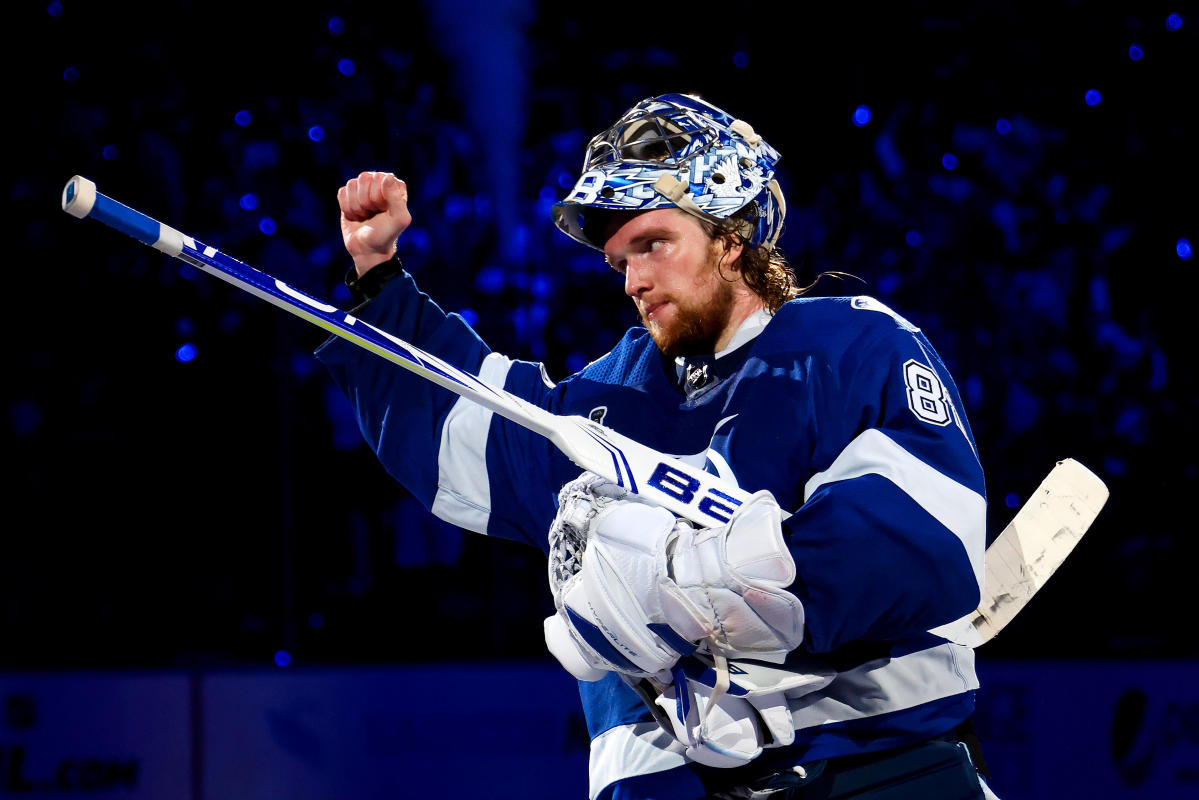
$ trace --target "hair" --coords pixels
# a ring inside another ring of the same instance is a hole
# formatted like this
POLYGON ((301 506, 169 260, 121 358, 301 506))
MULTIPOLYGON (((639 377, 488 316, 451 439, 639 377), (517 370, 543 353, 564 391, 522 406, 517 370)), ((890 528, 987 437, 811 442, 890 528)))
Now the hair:
POLYGON ((799 287, 797 277, 782 251, 776 247, 770 249, 750 247, 745 237, 736 230, 743 220, 757 214, 756 203, 751 203, 718 225, 704 220, 698 221, 712 240, 725 237, 744 245, 738 261, 738 267, 743 279, 750 290, 763 300, 769 313, 774 315, 784 303, 801 295, 811 287, 799 287))

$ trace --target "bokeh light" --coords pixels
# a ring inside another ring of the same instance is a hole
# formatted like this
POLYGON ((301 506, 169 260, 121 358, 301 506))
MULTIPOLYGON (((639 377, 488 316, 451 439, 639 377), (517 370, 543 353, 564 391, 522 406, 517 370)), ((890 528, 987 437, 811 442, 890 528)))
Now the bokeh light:
POLYGON ((186 343, 177 348, 175 355, 176 362, 185 363, 189 363, 195 360, 198 354, 198 349, 193 343, 186 343))

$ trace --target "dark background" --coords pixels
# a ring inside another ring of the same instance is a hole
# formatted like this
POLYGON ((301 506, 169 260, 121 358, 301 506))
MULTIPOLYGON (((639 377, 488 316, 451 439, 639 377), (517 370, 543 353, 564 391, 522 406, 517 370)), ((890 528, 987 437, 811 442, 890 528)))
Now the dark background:
POLYGON ((789 210, 782 246, 805 283, 833 269, 859 278, 820 281, 816 293, 876 295, 924 329, 957 379, 987 472, 990 532, 995 535, 1058 459, 1074 456, 1107 480, 1113 497, 1086 539, 1042 595, 979 657, 1170 658, 1199 653, 1186 621, 1196 553, 1188 501, 1196 488, 1195 261, 1179 240, 1198 241, 1194 107, 1199 15, 1178 4, 1065 2, 956 4, 916 3, 814 10, 751 2, 649 6, 512 2, 87 4, 66 0, 11 9, 6 70, 8 307, 3 555, 0 559, 0 669, 362 663, 546 658, 540 624, 550 607, 540 552, 464 533, 433 520, 373 461, 342 398, 310 354, 324 337, 303 322, 98 224, 62 214, 58 195, 74 173, 91 178, 103 192, 321 298, 347 307, 335 190, 362 169, 388 169, 409 180, 415 224, 400 240, 405 263, 435 300, 467 316, 496 351, 543 362, 558 379, 603 353, 635 319, 615 273, 552 227, 548 210, 578 175, 585 142, 638 99, 668 91, 693 91, 752 123, 781 153, 789 210))

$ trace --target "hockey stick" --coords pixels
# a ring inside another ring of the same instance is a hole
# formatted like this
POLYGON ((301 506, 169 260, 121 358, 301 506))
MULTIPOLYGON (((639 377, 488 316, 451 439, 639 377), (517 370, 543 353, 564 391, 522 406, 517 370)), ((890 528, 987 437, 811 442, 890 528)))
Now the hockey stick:
POLYGON ((706 527, 725 523, 750 494, 715 475, 658 452, 584 417, 555 415, 447 363, 331 305, 322 302, 203 243, 97 192, 94 182, 77 175, 64 186, 61 208, 74 217, 95 219, 329 331, 545 437, 582 469, 597 473, 679 516, 706 527))
MULTIPOLYGON (((447 363, 331 305, 322 302, 203 243, 97 192, 94 182, 76 175, 63 187, 62 209, 76 218, 92 218, 232 284, 550 439, 575 465, 598 474, 701 526, 722 525, 750 494, 712 474, 661 453, 581 416, 557 416, 447 363)), ((1065 559, 1092 522, 1107 498, 1107 489, 1096 476, 1080 464, 1070 459, 1059 463, 986 552, 987 589, 977 612, 933 631, 951 641, 974 647, 987 641, 1018 613, 1065 559)))

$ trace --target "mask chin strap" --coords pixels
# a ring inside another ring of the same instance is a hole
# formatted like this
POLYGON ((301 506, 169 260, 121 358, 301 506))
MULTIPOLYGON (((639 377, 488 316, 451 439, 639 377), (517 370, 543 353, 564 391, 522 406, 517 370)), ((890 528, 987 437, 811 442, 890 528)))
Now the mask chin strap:
MULTIPOLYGON (((682 210, 719 227, 725 227, 727 220, 708 213, 699 207, 690 196, 688 184, 671 174, 663 174, 654 182, 654 189, 682 210)), ((766 188, 774 198, 779 207, 781 218, 786 216, 786 203, 780 187, 776 181, 772 179, 767 183, 766 188)), ((739 220, 734 227, 734 232, 748 241, 752 239, 756 224, 746 220, 739 220)), ((760 244, 759 248, 768 252, 773 249, 783 226, 779 225, 776 229, 774 236, 760 244)))

